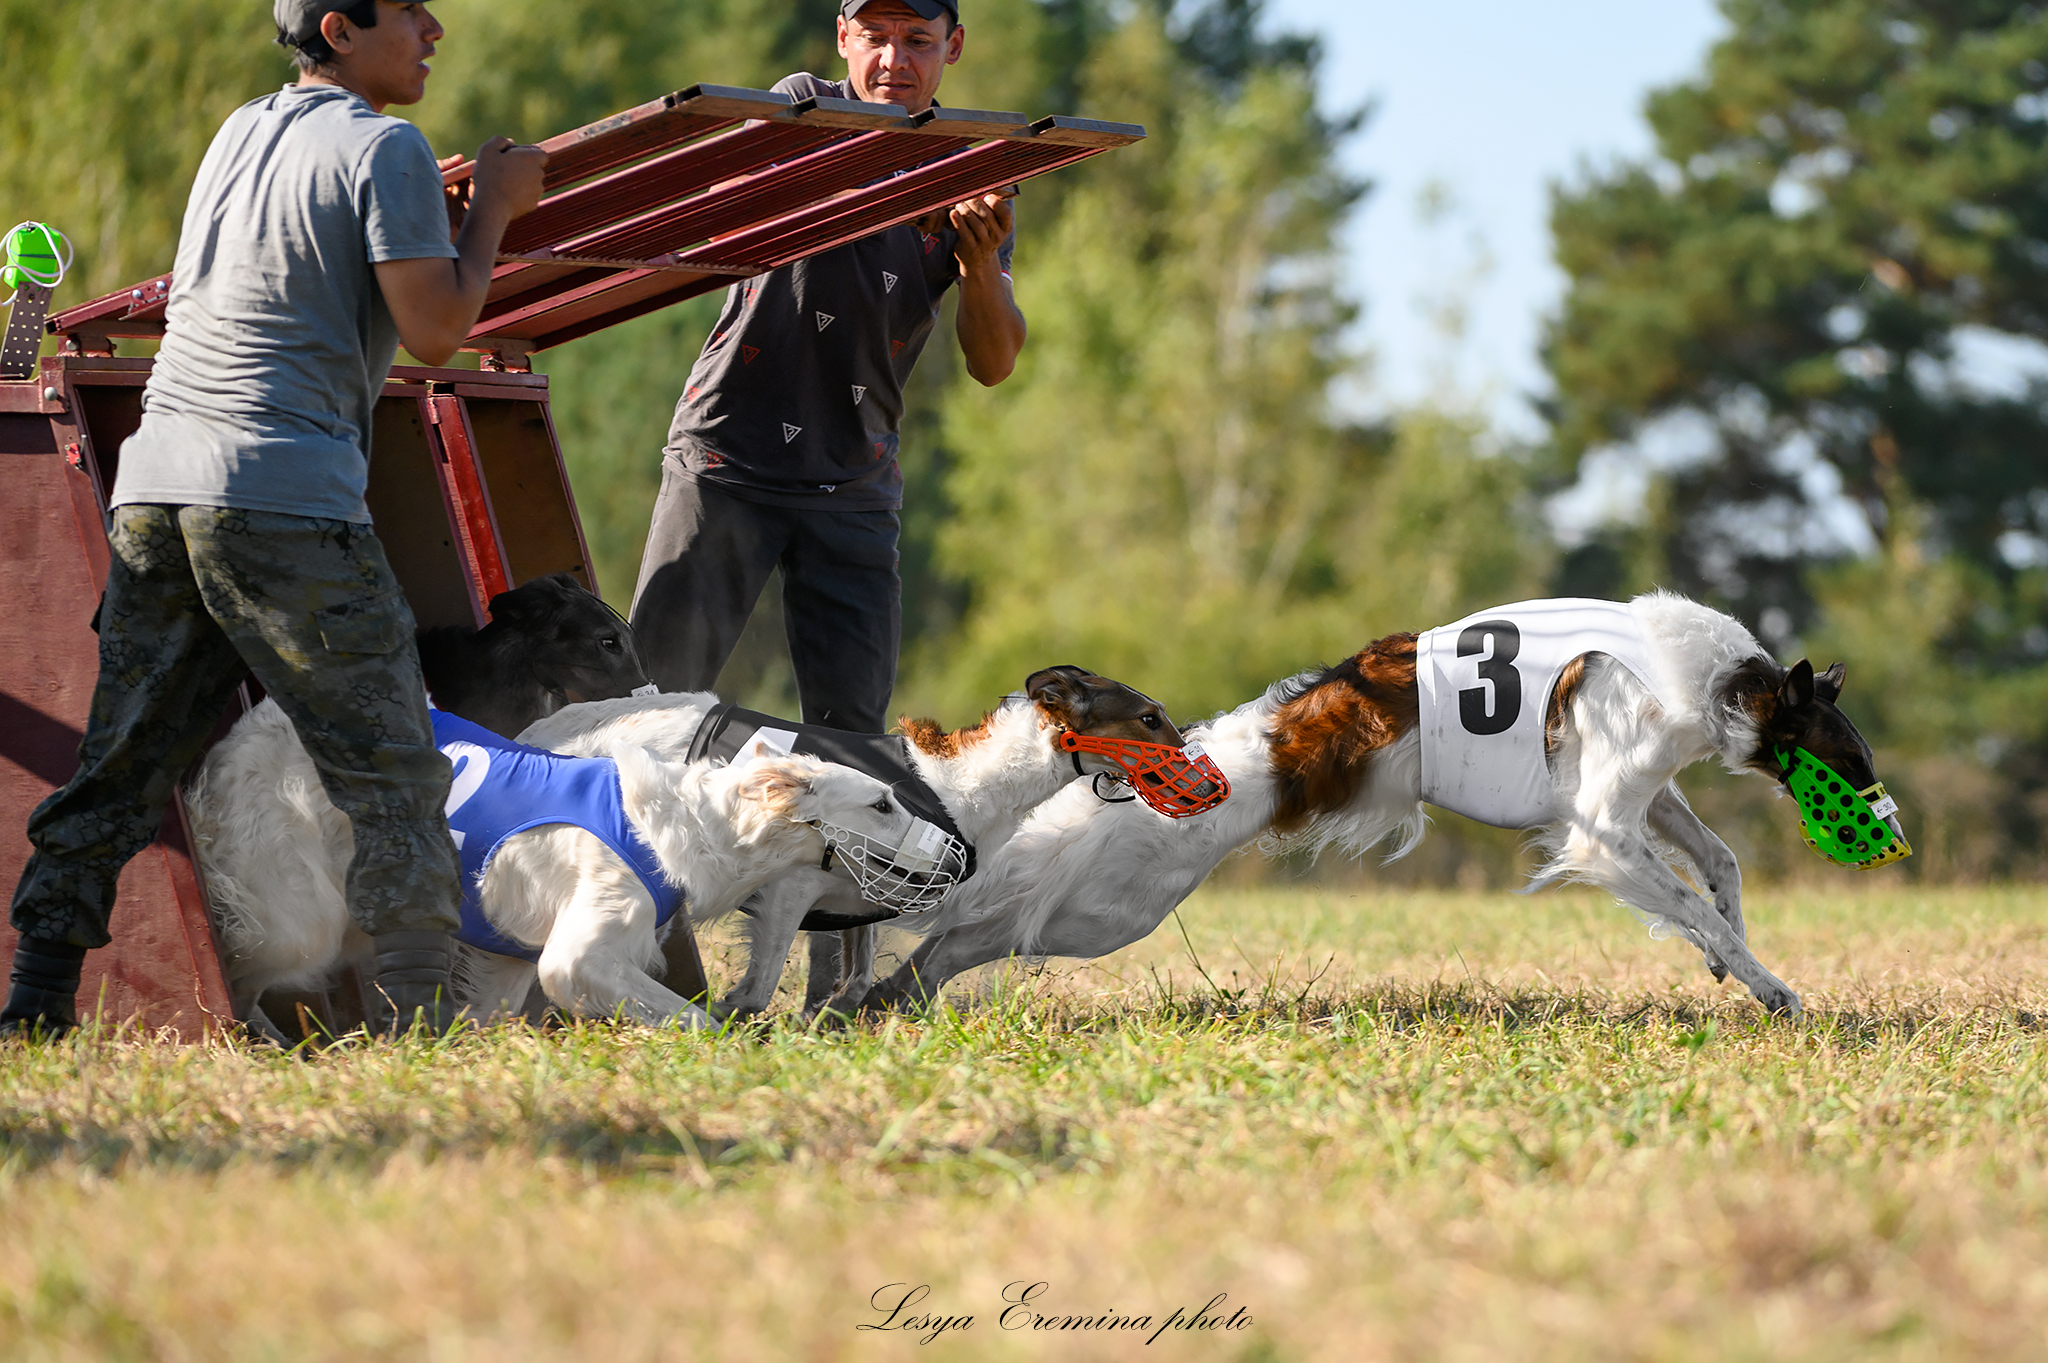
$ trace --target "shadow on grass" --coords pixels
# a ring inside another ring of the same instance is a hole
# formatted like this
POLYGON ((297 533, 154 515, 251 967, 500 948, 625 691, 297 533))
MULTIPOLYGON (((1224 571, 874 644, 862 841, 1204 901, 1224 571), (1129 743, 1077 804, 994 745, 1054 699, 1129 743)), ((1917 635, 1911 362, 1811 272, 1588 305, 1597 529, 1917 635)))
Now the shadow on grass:
MULTIPOLYGON (((1079 1036, 1141 1024, 1194 1027, 1229 1025, 1246 1030, 1268 1028, 1410 1031, 1482 1028, 1513 1032, 1547 1028, 1629 1030, 1697 1035, 1709 1027, 1764 1033, 1774 1030, 1840 1047, 1862 1047, 1911 1039, 1927 1029, 2009 1028, 2021 1032, 2048 1031, 2048 1017, 2007 998, 1994 997, 1963 1007, 1873 998, 1828 1005, 1812 1003, 1798 1017, 1772 1017, 1745 993, 1733 990, 1720 999, 1615 994, 1595 989, 1562 989, 1523 984, 1504 986, 1481 979, 1382 982, 1333 992, 1268 982, 1241 988, 1182 988, 1155 974, 1150 997, 1141 1003, 1077 999, 1019 984, 979 1002, 975 1011, 996 1018, 1027 1009, 1041 1028, 1065 1030, 1079 1036)), ((943 1007, 908 1015, 928 1020, 952 1011, 943 1007)))
MULTIPOLYGON (((728 1038, 691 1038, 583 1023, 546 1033, 515 1026, 438 1043, 340 1047, 294 1059, 221 1047, 183 1048, 122 1029, 92 1029, 50 1048, 0 1050, 0 1185, 11 1175, 57 1166, 110 1173, 135 1166, 209 1171, 243 1163, 289 1170, 376 1170, 395 1159, 510 1159, 575 1175, 668 1177, 705 1188, 781 1164, 843 1161, 971 1179, 998 1170, 1024 1179, 1111 1157, 1100 1144, 1105 1111, 1073 1116, 1071 1090, 1043 1096, 1029 1073, 1051 1074, 1100 1054, 1179 1048, 1196 1070, 1220 1074, 1240 1060, 1203 1044, 1211 1037, 1326 1048, 1337 1065, 1367 1036, 1409 1037, 1428 1047, 1489 1032, 1537 1034, 1564 1052, 1632 1035, 1644 1044, 1696 1050, 1729 1042, 1809 1054, 2041 1032, 2044 1017, 2006 997, 1934 1004, 1859 997, 1791 1019, 1771 1019, 1745 997, 1658 997, 1469 980, 1383 983, 1345 988, 1174 989, 1167 981, 1117 997, 1076 997, 1027 979, 960 1011, 944 1005, 918 1016, 860 1017, 830 1036, 808 1033, 792 1018, 728 1038), (978 1091, 970 1135, 919 1121, 943 1096, 978 1091)), ((1135 1088, 1106 1067, 1105 1091, 1135 1088)))
POLYGON ((0 1119, 0 1173, 25 1173, 59 1164, 108 1174, 139 1166, 210 1172, 255 1161, 282 1170, 341 1169, 372 1172, 398 1157, 426 1160, 504 1152, 581 1171, 606 1173, 675 1172, 688 1176, 693 1168, 725 1167, 755 1161, 764 1153, 744 1142, 665 1130, 638 1130, 619 1122, 598 1119, 525 1123, 515 1134, 497 1126, 429 1135, 404 1124, 372 1122, 340 1132, 292 1138, 213 1128, 177 1135, 139 1131, 134 1124, 109 1125, 69 1123, 11 1115, 0 1119))
POLYGON ((1035 1114, 984 1129, 971 1144, 949 1142, 892 1150, 890 1133, 865 1127, 828 1141, 770 1136, 741 1139, 711 1137, 678 1127, 646 1131, 623 1122, 595 1119, 449 1132, 429 1137, 410 1127, 373 1125, 320 1137, 281 1139, 216 1128, 177 1136, 140 1133, 131 1125, 66 1124, 30 1119, 0 1120, 0 1179, 56 1168, 113 1176, 143 1167, 207 1173, 260 1164, 276 1171, 375 1173, 398 1159, 422 1163, 503 1155, 582 1177, 654 1176, 707 1187, 769 1168, 848 1156, 898 1170, 957 1162, 962 1172, 1055 1173, 1101 1154, 1099 1136, 1089 1125, 1048 1114, 1035 1114))

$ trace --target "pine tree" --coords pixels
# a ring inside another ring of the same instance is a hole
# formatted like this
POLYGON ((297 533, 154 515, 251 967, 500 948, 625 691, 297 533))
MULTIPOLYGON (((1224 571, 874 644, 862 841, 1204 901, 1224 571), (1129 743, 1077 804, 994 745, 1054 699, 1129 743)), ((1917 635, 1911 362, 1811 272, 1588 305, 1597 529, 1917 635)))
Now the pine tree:
POLYGON ((1723 0, 1732 33, 1714 48, 1702 76, 1653 95, 1647 110, 1658 148, 1651 161, 1623 164, 1556 194, 1553 220, 1559 260, 1572 282, 1544 349, 1557 394, 1549 412, 1566 470, 1604 444, 1641 441, 1659 427, 1706 433, 1703 452, 1668 475, 1651 537, 1667 583, 1730 604, 1753 621, 1781 606, 1796 629, 1813 614, 1803 568, 1839 556, 1863 538, 1858 525, 1832 533, 1813 511, 1842 491, 1878 540, 1891 532, 1883 475, 1895 468, 1938 542, 2005 581, 2048 532, 2040 452, 2048 446, 2048 392, 1984 394, 1957 382, 1950 363, 1963 327, 2048 341, 2048 13, 2006 0, 1723 0))

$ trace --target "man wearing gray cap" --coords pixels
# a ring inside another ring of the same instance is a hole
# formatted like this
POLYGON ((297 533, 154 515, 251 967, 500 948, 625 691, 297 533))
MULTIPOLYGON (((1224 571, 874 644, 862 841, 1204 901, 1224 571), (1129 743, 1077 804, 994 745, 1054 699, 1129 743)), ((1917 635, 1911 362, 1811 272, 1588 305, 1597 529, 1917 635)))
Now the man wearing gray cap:
MULTIPOLYGON (((805 721, 865 733, 883 729, 901 634, 897 546, 903 483, 897 459, 904 384, 937 320, 942 295, 958 284, 957 336, 968 372, 985 385, 999 383, 1011 373, 1027 331, 1009 277, 1013 217, 1008 196, 990 193, 915 225, 898 226, 735 285, 677 403, 631 618, 653 677, 666 691, 711 689, 773 569, 781 568, 788 640, 805 721)), ((946 66, 959 60, 966 35, 954 0, 844 0, 837 24, 838 49, 849 69, 843 82, 800 72, 774 86, 795 97, 835 97, 898 104, 915 114, 931 107, 946 66)))
POLYGON ((399 344, 428 365, 445 362, 479 316, 504 225, 539 200, 545 154, 495 137, 480 150, 467 210, 452 243, 440 170, 421 132, 381 110, 421 99, 441 28, 423 4, 373 0, 273 0, 278 42, 294 50, 299 80, 234 111, 216 135, 197 173, 181 229, 162 345, 144 392, 142 424, 123 445, 111 497, 108 585, 97 617, 101 667, 75 776, 30 816, 33 847, 11 906, 18 942, 0 1035, 57 1035, 73 1026, 83 953, 106 942, 119 869, 155 835, 179 774, 193 761, 246 667, 291 719, 335 805, 350 817, 355 847, 346 890, 351 916, 374 941, 373 1029, 445 1026, 460 865, 442 813, 451 771, 433 743, 410 614, 364 506, 372 409, 399 344))

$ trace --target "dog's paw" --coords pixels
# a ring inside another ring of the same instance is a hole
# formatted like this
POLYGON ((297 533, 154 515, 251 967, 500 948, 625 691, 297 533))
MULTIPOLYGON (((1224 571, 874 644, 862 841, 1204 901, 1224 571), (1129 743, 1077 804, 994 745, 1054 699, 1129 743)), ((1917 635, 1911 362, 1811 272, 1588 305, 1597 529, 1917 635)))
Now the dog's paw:
POLYGON ((242 1025, 245 1039, 255 1047, 289 1052, 293 1050, 294 1044, 269 1017, 259 1005, 251 1005, 248 1018, 242 1025))
POLYGON ((1752 986, 1752 993, 1773 1016, 1786 1017, 1798 1016, 1803 1010, 1803 1005, 1798 995, 1781 982, 1768 977, 1762 986, 1752 986))
POLYGON ((723 1000, 703 1002, 702 1006, 713 1021, 721 1024, 731 1021, 743 1021, 751 1017, 758 1016, 762 1010, 733 1004, 723 1000))
POLYGON ((900 1010, 907 1000, 905 992, 892 986, 888 981, 881 981, 870 987, 856 1007, 861 1014, 875 1014, 900 1010))
POLYGON ((772 1030, 774 1024, 769 1014, 763 1009, 733 1007, 721 1004, 711 1004, 707 1010, 713 1021, 714 1027, 725 1035, 765 1040, 772 1030))
POLYGON ((814 1032, 821 1033, 837 1032, 845 1029, 852 1020, 851 1010, 843 1011, 829 1003, 814 1011, 808 1012, 803 1016, 806 1026, 814 1032))

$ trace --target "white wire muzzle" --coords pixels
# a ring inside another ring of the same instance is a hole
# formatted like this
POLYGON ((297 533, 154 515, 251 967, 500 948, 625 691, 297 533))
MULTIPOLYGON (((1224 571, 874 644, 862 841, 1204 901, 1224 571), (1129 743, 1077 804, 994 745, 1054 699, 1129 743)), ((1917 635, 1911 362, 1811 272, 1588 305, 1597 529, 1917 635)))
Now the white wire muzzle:
POLYGON ((827 866, 835 854, 868 902, 906 915, 926 912, 937 907, 966 872, 966 850, 960 840, 926 819, 913 818, 910 828, 895 847, 862 832, 822 821, 815 823, 828 846, 827 866))

